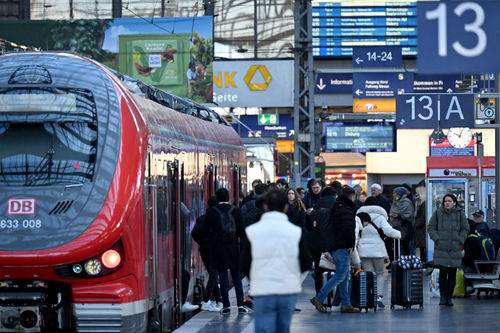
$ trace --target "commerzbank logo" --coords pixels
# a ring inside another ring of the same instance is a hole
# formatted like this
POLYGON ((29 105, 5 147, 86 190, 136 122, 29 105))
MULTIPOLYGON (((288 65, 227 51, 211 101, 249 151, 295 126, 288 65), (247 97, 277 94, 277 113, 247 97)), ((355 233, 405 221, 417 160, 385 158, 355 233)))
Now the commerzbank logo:
POLYGON ((266 90, 272 80, 272 78, 266 67, 263 65, 252 65, 249 69, 244 78, 245 83, 246 83, 250 90, 255 91, 261 91, 266 90), (253 83, 251 82, 257 72, 258 70, 264 79, 265 83, 253 83))
MULTIPOLYGON (((272 77, 269 72, 265 65, 253 65, 249 67, 247 72, 243 78, 243 80, 251 91, 263 91, 267 89, 272 80, 272 77), (262 78, 264 82, 262 84, 262 78)), ((237 88, 237 84, 235 82, 235 77, 237 74, 237 72, 218 72, 217 74, 213 73, 213 81, 215 85, 219 88, 225 87, 226 88, 230 87, 237 88)))

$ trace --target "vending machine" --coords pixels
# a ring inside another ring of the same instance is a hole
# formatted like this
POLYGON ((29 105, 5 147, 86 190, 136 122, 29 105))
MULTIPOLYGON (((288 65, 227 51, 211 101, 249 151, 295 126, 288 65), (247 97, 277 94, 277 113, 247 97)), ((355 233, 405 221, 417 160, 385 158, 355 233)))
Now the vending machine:
POLYGON ((496 222, 495 216, 496 198, 495 173, 495 157, 489 156, 485 156, 478 159, 481 171, 481 175, 480 202, 480 209, 485 212, 485 220, 490 228, 495 227, 500 228, 500 223, 496 222))

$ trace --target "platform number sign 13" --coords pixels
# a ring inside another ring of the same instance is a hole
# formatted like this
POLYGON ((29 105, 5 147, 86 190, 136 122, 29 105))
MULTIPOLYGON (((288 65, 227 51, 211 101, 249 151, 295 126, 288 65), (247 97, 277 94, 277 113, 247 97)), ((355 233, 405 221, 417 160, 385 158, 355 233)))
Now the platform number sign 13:
POLYGON ((417 63, 419 73, 492 72, 500 72, 500 57, 498 57, 500 46, 496 37, 500 34, 500 25, 498 21, 500 17, 500 1, 431 1, 418 3, 418 52, 417 63))

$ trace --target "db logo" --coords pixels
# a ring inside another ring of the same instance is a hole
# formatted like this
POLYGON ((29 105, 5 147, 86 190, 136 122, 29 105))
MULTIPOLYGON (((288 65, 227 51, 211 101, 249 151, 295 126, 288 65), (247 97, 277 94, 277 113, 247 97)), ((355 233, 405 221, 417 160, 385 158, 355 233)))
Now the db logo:
POLYGON ((36 199, 32 198, 10 198, 7 202, 7 215, 36 215, 36 199))

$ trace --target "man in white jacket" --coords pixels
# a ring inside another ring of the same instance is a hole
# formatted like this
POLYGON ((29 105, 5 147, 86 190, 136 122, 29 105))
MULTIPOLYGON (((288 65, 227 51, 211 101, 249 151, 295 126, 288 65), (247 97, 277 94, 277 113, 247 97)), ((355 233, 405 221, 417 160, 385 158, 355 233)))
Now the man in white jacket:
POLYGON ((307 271, 311 265, 311 260, 302 241, 302 230, 288 221, 286 213, 287 205, 287 199, 284 193, 278 190, 270 190, 264 196, 264 210, 266 211, 258 222, 246 228, 245 231, 250 244, 250 289, 249 294, 254 297, 255 332, 289 332, 292 314, 294 313, 297 294, 302 291, 301 280, 301 272, 307 271))

